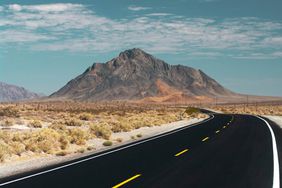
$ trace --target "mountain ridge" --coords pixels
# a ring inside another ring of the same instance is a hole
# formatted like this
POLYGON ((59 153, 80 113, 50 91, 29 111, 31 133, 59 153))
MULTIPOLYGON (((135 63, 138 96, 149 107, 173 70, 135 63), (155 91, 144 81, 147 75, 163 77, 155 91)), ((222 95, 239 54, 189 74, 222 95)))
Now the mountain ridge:
POLYGON ((24 100, 36 99, 40 97, 40 95, 35 93, 28 90, 23 87, 10 84, 5 83, 0 81, 0 102, 12 102, 24 100))

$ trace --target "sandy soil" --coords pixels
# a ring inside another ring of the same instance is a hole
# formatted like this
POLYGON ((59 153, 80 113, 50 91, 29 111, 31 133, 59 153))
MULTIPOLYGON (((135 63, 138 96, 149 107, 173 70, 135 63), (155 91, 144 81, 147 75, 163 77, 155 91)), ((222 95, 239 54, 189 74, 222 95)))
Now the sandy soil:
POLYGON ((105 150, 110 149, 139 140, 147 138, 156 135, 189 125, 199 122, 204 120, 204 118, 200 119, 195 118, 188 120, 184 120, 162 125, 162 126, 147 127, 143 127, 139 129, 133 130, 129 132, 113 133, 111 139, 112 140, 122 140, 122 142, 115 141, 112 147, 106 147, 101 144, 106 140, 96 138, 89 141, 88 146, 89 144, 96 149, 93 151, 88 151, 81 153, 72 154, 65 156, 57 156, 44 154, 40 155, 25 154, 25 156, 22 160, 18 161, 6 162, 0 165, 0 178, 8 177, 9 176, 28 171, 45 167, 50 165, 57 164, 79 158, 85 156, 100 152, 105 150))

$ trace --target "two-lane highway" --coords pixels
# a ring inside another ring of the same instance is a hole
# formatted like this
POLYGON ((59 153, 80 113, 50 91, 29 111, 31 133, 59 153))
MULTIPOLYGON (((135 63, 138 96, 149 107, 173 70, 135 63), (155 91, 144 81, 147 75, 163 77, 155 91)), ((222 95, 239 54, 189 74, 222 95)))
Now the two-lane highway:
POLYGON ((167 133, 162 135, 147 139, 102 153, 90 156, 64 164, 51 167, 1 180, 0 187, 18 187, 22 188, 29 187, 52 188, 56 187, 60 188, 65 187, 93 187, 102 188, 112 187, 116 188, 121 187, 141 187, 145 188, 156 187, 189 187, 244 188, 279 188, 273 185, 275 173, 274 163, 273 138, 269 129, 265 122, 257 117, 246 115, 229 115, 215 114, 215 116, 204 122, 167 133))

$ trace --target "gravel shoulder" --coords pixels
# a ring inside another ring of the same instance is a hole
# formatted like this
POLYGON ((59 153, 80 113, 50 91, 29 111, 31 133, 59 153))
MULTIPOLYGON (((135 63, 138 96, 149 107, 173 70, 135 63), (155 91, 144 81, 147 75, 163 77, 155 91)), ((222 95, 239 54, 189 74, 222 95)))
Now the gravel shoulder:
POLYGON ((130 143, 143 139, 161 134, 167 132, 183 127, 191 125, 200 122, 208 118, 194 118, 192 119, 179 121, 166 124, 160 126, 148 127, 143 127, 139 129, 133 130, 129 132, 113 133, 111 139, 112 140, 118 139, 122 139, 122 143, 114 142, 112 147, 105 147, 102 143, 106 140, 96 138, 89 141, 96 150, 91 151, 87 151, 83 153, 70 154, 65 156, 43 155, 36 155, 38 156, 31 155, 27 155, 23 160, 7 162, 0 165, 0 178, 3 178, 33 170, 34 170, 69 161, 97 153, 110 149, 124 145, 130 143), (141 139, 136 135, 141 135, 141 139))

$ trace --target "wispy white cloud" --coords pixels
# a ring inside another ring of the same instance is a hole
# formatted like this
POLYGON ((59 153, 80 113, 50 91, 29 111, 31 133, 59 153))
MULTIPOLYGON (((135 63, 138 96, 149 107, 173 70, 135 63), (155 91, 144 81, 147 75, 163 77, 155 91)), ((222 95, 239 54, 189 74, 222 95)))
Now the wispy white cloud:
POLYGON ((152 8, 150 7, 144 7, 132 5, 128 7, 128 10, 133 11, 137 11, 148 10, 152 8))
POLYGON ((0 31, 0 44, 3 43, 18 43, 31 42, 44 41, 56 39, 54 37, 38 34, 27 31, 19 31, 13 30, 9 30, 7 31, 0 31))
POLYGON ((265 38, 263 42, 265 43, 263 44, 274 45, 276 46, 277 45, 281 47, 282 45, 282 36, 277 36, 279 37, 275 36, 272 36, 274 37, 271 36, 267 38, 265 38))
MULTIPOLYGON (((281 58, 278 52, 282 51, 282 23, 254 18, 239 18, 219 20, 217 19, 195 18, 187 18, 166 13, 160 13, 152 12, 125 19, 111 19, 98 15, 87 6, 79 4, 57 4, 35 5, 14 5, 4 6, 4 13, 0 13, 0 46, 5 46, 19 43, 24 44, 33 50, 46 50, 53 51, 64 50, 78 52, 84 51, 100 53, 135 47, 140 47, 155 53, 183 53, 201 57, 215 57, 225 55, 227 50, 235 58, 281 58), (274 49, 266 54, 260 52, 270 49, 274 49)), ((138 8, 134 7, 136 12, 138 8)))
POLYGON ((146 14, 146 16, 170 16, 174 14, 166 13, 149 13, 151 14, 146 14))

